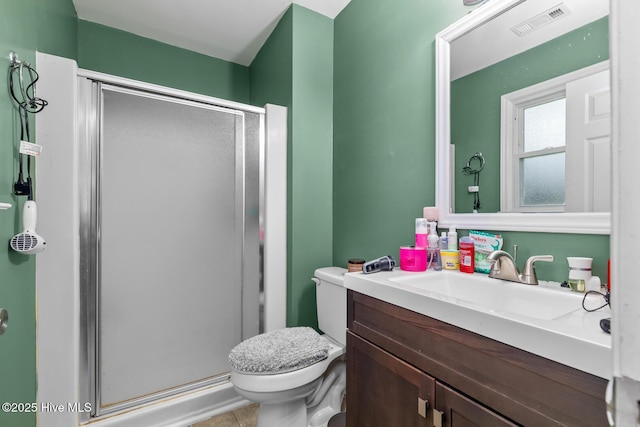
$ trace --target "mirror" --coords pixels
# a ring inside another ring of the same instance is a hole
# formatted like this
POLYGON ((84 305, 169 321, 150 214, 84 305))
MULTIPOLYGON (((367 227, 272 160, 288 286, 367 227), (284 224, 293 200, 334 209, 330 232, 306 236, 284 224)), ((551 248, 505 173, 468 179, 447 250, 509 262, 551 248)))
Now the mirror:
POLYGON ((608 48, 609 0, 493 0, 484 4, 436 36, 436 196, 440 214, 440 224, 466 229, 602 234, 610 234, 610 135, 585 136, 575 122, 583 118, 581 111, 587 110, 610 128, 610 110, 608 48), (573 95, 597 74, 600 86, 585 96, 573 95), (577 105, 574 99, 595 100, 593 105, 577 105), (554 143, 552 124, 560 127, 554 132, 562 137, 560 142, 554 143), (543 133, 539 136, 530 130, 536 125, 543 133), (564 142, 590 140, 589 144, 564 142), (549 189, 559 185, 559 190, 552 194, 549 189), (566 111, 564 118, 557 111, 566 111))

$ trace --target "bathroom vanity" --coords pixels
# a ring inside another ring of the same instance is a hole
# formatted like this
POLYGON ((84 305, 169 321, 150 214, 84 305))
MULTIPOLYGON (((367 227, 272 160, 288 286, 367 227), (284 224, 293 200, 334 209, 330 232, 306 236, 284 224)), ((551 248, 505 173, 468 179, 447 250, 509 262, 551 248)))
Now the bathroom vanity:
POLYGON ((610 367, 610 337, 593 328, 610 313, 588 313, 581 309, 581 296, 564 290, 521 285, 488 278, 482 275, 467 275, 455 272, 410 273, 396 271, 368 275, 348 273, 344 282, 348 290, 347 382, 347 426, 353 426, 542 426, 607 426, 605 393, 610 367), (553 312, 531 312, 515 309, 511 301, 521 290, 525 299, 537 303, 533 293, 540 292, 543 298, 566 298, 562 309, 556 307, 553 312), (456 289, 469 290, 464 283, 469 284, 500 303, 504 308, 488 307, 479 295, 459 296, 456 289))

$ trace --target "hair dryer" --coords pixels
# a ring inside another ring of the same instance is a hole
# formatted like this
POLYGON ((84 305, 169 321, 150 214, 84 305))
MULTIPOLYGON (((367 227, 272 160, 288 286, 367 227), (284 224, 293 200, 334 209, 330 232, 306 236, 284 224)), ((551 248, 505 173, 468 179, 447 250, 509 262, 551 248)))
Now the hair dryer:
POLYGON ((362 271, 366 274, 372 273, 380 271, 392 271, 395 267, 396 263, 394 259, 390 256, 384 256, 380 258, 367 262, 363 266, 362 271))
POLYGON ((29 200, 25 202, 23 209, 23 223, 24 231, 14 236, 10 241, 10 245, 13 250, 25 254, 34 254, 42 251, 45 249, 46 243, 44 239, 35 232, 37 217, 37 207, 35 201, 29 200))

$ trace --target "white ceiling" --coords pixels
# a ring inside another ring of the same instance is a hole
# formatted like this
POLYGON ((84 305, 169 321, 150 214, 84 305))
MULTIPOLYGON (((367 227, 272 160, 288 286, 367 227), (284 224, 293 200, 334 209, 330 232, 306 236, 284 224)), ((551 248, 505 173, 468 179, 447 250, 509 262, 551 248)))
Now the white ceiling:
POLYGON ((334 19, 351 0, 154 0, 73 0, 79 18, 114 28, 221 59, 247 66, 250 64, 282 16, 293 2, 334 19))
POLYGON ((598 19, 609 14, 609 0, 534 0, 521 3, 469 32, 451 43, 451 79, 453 80, 508 58, 598 19), (569 10, 569 14, 548 25, 542 25, 536 30, 521 37, 517 36, 510 28, 517 25, 559 5, 563 5, 569 10))

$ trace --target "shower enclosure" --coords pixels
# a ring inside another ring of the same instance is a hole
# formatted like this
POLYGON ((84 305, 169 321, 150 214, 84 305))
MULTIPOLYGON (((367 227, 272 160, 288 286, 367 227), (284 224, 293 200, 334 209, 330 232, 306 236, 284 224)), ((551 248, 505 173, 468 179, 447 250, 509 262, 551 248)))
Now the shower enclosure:
POLYGON ((264 116, 262 112, 232 108, 80 78, 79 94, 80 158, 78 179, 80 186, 80 235, 81 345, 81 392, 91 403, 91 413, 82 414, 83 421, 123 411, 188 391, 228 381, 228 353, 237 343, 260 332, 261 240, 260 231, 264 116))
POLYGON ((91 425, 97 427, 184 427, 245 404, 228 379, 227 353, 233 345, 261 331, 286 327, 287 109, 270 103, 262 108, 78 68, 74 60, 37 52, 38 91, 52 106, 39 115, 36 125, 38 140, 47 150, 36 164, 39 233, 47 237, 47 251, 37 259, 36 288, 37 403, 64 406, 65 412, 39 411, 38 426, 45 427, 91 425))

